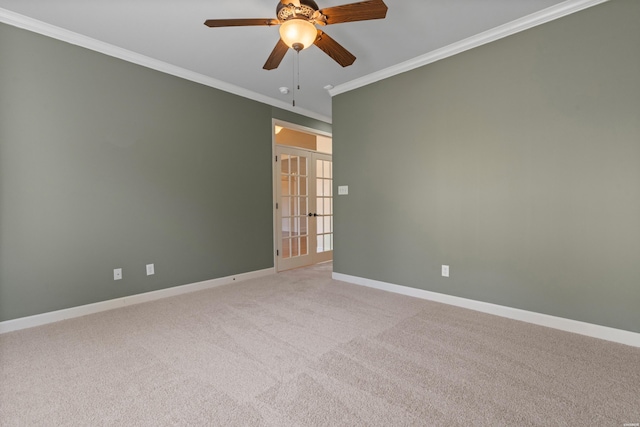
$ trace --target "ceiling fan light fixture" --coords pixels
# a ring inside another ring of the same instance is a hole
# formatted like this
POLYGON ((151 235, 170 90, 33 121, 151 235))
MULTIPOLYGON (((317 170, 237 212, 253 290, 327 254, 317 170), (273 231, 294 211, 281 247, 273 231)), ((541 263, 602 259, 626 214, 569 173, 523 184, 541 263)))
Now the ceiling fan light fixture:
POLYGON ((305 49, 311 46, 315 41, 317 37, 317 29, 312 23, 305 19, 297 18, 293 18, 284 22, 280 27, 280 37, 287 46, 297 51, 305 49))

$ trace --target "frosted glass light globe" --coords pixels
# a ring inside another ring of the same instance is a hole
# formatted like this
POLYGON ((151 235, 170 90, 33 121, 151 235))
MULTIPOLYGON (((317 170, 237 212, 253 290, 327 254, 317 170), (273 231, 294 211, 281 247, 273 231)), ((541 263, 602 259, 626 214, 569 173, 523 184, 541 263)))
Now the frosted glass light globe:
POLYGON ((297 51, 305 49, 311 46, 317 38, 317 29, 312 23, 304 19, 297 18, 293 18, 286 21, 281 25, 279 30, 281 38, 287 46, 297 51))

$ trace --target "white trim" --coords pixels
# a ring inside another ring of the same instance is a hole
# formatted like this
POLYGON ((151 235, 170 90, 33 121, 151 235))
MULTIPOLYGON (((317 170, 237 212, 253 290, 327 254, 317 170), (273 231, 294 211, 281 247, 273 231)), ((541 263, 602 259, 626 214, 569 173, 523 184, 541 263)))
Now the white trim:
POLYGON ((566 1, 497 27, 425 54, 362 77, 336 86, 328 92, 332 97, 379 81, 435 62, 517 33, 605 2, 610 0, 568 0, 566 1))
POLYGON ((636 347, 640 347, 640 333, 633 332, 544 314, 454 296, 368 279, 334 272, 331 277, 336 280, 386 291, 418 298, 456 306, 503 317, 583 335, 636 347))
POLYGON ((4 9, 0 7, 0 22, 85 48, 132 63, 171 75, 240 96, 325 122, 331 123, 330 117, 299 107, 293 107, 290 103, 263 95, 202 74, 198 73, 115 46, 44 22, 4 9))
POLYGON ((273 245, 274 243, 273 254, 274 259, 273 262, 275 273, 279 272, 278 265, 278 257, 277 252, 279 249, 281 237, 278 234, 279 227, 277 223, 277 214, 276 203, 278 203, 278 193, 279 177, 277 173, 277 167, 275 158, 277 154, 276 151, 276 140, 275 127, 276 125, 281 126, 283 122, 272 118, 272 196, 273 229, 273 245))
POLYGON ((0 334, 43 325, 105 311, 166 298, 188 293, 209 289, 228 284, 267 276, 275 273, 275 268, 261 270, 184 285, 124 297, 70 308, 6 321, 0 322, 0 334))
MULTIPOLYGON (((276 205, 279 201, 280 176, 277 172, 277 167, 274 156, 278 155, 277 150, 279 146, 276 142, 275 126, 279 126, 290 129, 310 134, 332 138, 332 133, 308 127, 278 119, 272 118, 272 176, 273 182, 272 193, 273 225, 274 247, 273 251, 275 271, 280 272, 278 255, 276 251, 281 250, 280 246, 281 240, 280 229, 281 225, 279 222, 276 205)), ((299 150, 313 152, 315 151, 294 147, 299 150)))

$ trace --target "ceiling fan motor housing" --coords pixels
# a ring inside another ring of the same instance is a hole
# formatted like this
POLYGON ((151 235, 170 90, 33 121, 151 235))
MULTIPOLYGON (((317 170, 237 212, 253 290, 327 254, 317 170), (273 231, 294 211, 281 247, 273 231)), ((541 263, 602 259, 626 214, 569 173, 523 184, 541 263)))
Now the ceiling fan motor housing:
POLYGON ((285 21, 292 18, 305 18, 309 20, 311 19, 315 12, 319 10, 318 5, 312 0, 300 0, 300 6, 299 8, 291 4, 290 5, 286 5, 279 1, 276 11, 277 17, 280 21, 285 21))

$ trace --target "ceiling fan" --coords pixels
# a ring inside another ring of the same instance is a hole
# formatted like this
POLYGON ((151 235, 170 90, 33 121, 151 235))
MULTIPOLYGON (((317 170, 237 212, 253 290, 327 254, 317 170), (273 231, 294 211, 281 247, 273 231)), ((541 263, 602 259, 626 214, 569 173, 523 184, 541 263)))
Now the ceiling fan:
POLYGON ((386 18, 387 7, 382 0, 371 0, 321 9, 317 5, 314 0, 281 0, 276 9, 277 19, 266 18, 262 19, 211 19, 204 22, 207 27, 248 26, 267 26, 280 25, 280 39, 262 68, 270 70, 278 67, 290 47, 298 52, 309 47, 314 44, 343 67, 349 66, 355 61, 356 57, 321 30, 316 28, 316 24, 323 26, 340 23, 366 20, 381 19, 386 18))

